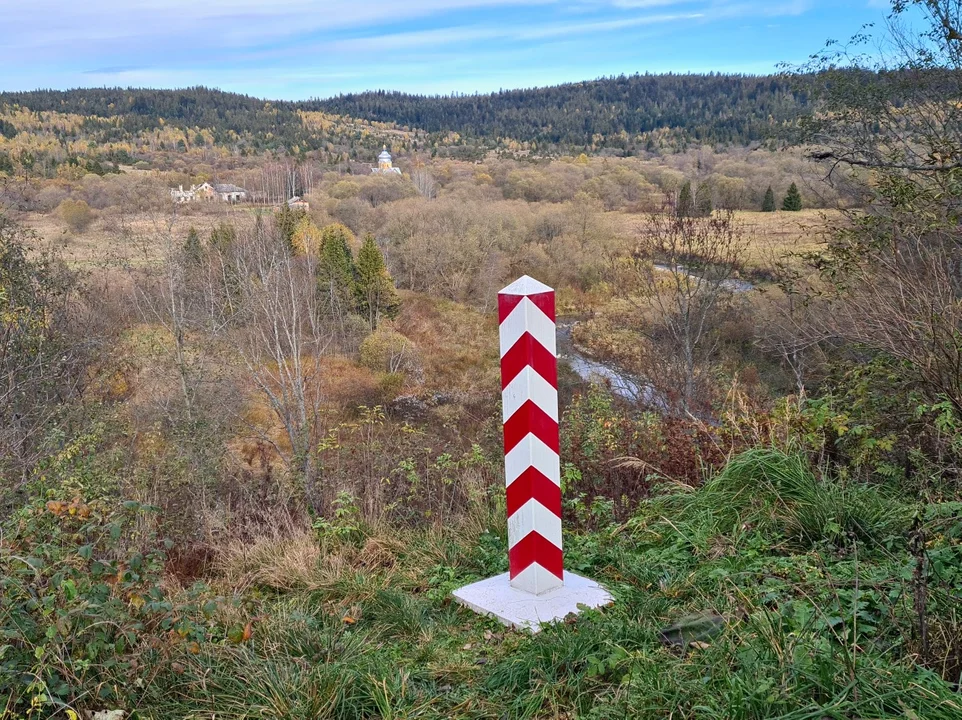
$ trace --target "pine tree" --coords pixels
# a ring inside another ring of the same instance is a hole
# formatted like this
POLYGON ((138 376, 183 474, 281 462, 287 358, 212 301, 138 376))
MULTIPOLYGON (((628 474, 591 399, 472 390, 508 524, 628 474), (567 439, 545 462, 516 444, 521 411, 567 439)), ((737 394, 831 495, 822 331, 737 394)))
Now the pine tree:
POLYGON ((790 186, 782 204, 782 209, 786 211, 800 211, 802 208, 802 201, 799 192, 795 183, 793 182, 790 186))
POLYGON ((775 205, 775 198, 773 190, 771 186, 769 186, 766 191, 763 201, 761 209, 762 212, 774 212, 776 208, 775 205))
POLYGON ((376 329, 378 321, 382 316, 392 318, 396 316, 399 309, 400 303, 393 281, 386 267, 383 256, 372 234, 368 232, 358 253, 356 268, 356 293, 359 310, 366 315, 372 331, 376 329))
POLYGON ((183 248, 184 255, 188 262, 197 263, 200 261, 202 252, 200 236, 195 227, 190 226, 187 234, 183 248))
POLYGON ((234 227, 227 223, 221 223, 211 230, 209 238, 209 246, 213 249, 220 252, 226 252, 236 239, 236 231, 234 227))
POLYGON ((353 312, 355 308, 356 285, 355 280, 356 271, 349 244, 354 239, 349 229, 337 222, 325 227, 321 232, 321 245, 317 268, 317 280, 319 290, 326 300, 330 311, 334 316, 343 319, 345 314, 353 312))
POLYGON ((680 190, 678 200, 676 212, 679 217, 692 217, 695 213, 695 205, 690 182, 686 181, 680 190))

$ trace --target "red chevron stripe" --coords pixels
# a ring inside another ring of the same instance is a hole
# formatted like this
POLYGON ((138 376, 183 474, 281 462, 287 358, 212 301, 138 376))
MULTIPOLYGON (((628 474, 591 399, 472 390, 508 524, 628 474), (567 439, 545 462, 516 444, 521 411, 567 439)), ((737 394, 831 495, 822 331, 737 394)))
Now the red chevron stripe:
POLYGON ((506 488, 507 508, 507 514, 509 518, 521 507, 532 498, 541 503, 546 509, 550 510, 560 517, 561 513, 561 489, 536 468, 532 466, 528 468, 520 475, 506 488))
POLYGON ((553 323, 556 319, 555 310, 555 294, 553 290, 549 292, 537 293, 525 296, 526 295, 498 294, 498 301, 499 324, 503 323, 508 316, 521 301, 524 297, 528 297, 553 323))
POLYGON ((556 320, 555 309, 555 295, 554 291, 539 293, 527 296, 553 323, 556 320))
POLYGON ((499 326, 506 319, 518 304, 522 301, 525 295, 498 294, 498 304, 499 326))
POLYGON ((509 549, 509 558, 510 578, 512 579, 532 564, 537 563, 557 577, 563 580, 563 559, 562 550, 534 530, 509 549))
POLYGON ((557 389, 557 358, 530 334, 526 331, 501 359, 502 390, 526 367, 530 366, 553 387, 557 389))
POLYGON ((528 399, 504 424, 504 452, 508 453, 522 440, 529 434, 533 434, 556 453, 560 452, 559 429, 558 423, 549 416, 532 401, 528 399))

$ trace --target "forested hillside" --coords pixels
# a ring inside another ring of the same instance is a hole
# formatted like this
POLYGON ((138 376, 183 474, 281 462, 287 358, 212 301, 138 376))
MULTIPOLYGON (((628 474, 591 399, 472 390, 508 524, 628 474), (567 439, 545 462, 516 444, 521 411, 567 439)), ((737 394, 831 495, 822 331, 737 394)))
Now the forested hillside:
MULTIPOLYGON (((736 75, 645 75, 615 77, 542 88, 503 91, 486 95, 429 97, 382 91, 342 95, 332 99, 311 103, 311 107, 335 113, 417 127, 432 132, 451 129, 466 137, 505 138, 553 145, 634 149, 640 135, 665 131, 677 141, 744 144, 769 138, 776 129, 810 109, 810 93, 796 81, 776 76, 756 77, 736 75)), ((641 149, 653 149, 657 141, 646 136, 641 149)))
MULTIPOLYGON (((810 93, 800 82, 781 77, 755 77, 728 75, 666 75, 623 76, 543 88, 503 91, 487 95, 431 97, 376 91, 305 102, 276 102, 200 87, 178 90, 104 88, 0 93, 0 107, 27 109, 34 113, 57 113, 81 117, 84 139, 103 143, 127 141, 161 125, 187 130, 210 129, 210 144, 239 146, 249 151, 292 149, 307 151, 330 148, 331 136, 319 130, 303 113, 309 111, 424 131, 431 137, 424 139, 433 148, 449 146, 534 150, 538 152, 613 149, 623 153, 684 149, 690 144, 744 145, 768 139, 811 107, 810 93)), ((17 128, 7 123, 0 130, 9 135, 17 128)))

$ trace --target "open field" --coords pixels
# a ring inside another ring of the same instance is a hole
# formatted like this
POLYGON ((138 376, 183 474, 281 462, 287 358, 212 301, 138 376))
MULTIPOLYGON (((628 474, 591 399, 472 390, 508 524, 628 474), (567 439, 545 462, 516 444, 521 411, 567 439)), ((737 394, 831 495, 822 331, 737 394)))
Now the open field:
MULTIPOLYGON (((735 211, 734 220, 747 242, 744 263, 748 269, 763 271, 775 261, 787 255, 817 250, 824 239, 824 233, 842 218, 841 213, 833 210, 805 209, 797 212, 780 211, 769 213, 741 210, 735 211)), ((627 232, 636 236, 642 233, 647 220, 647 214, 625 214, 621 217, 627 232)))
MULTIPOLYGON (((24 224, 35 232, 41 241, 60 250, 67 262, 76 267, 92 267, 117 261, 137 265, 148 265, 161 260, 168 237, 181 244, 189 228, 194 227, 205 238, 219 223, 228 222, 241 230, 252 227, 257 212, 264 213, 266 218, 273 218, 270 208, 258 208, 248 205, 234 206, 212 205, 171 208, 167 211, 160 211, 119 214, 108 213, 98 218, 83 233, 71 232, 54 213, 24 213, 21 217, 24 224)), ((787 254, 817 250, 821 241, 821 234, 842 216, 838 211, 810 209, 797 212, 766 213, 736 210, 735 219, 748 241, 744 264, 751 270, 763 270, 775 260, 787 254)), ((646 213, 605 212, 615 233, 630 241, 641 234, 648 217, 646 213)))

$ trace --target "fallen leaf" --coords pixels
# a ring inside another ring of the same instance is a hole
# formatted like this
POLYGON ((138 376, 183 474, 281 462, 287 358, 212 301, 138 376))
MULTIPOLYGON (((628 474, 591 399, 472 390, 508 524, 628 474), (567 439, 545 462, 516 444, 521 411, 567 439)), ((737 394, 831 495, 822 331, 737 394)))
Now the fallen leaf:
POLYGON ((350 616, 345 616, 343 619, 343 623, 351 625, 356 624, 356 619, 350 616))
POLYGON ((470 643, 466 643, 462 648, 462 650, 469 650, 472 648, 472 644, 470 643))

